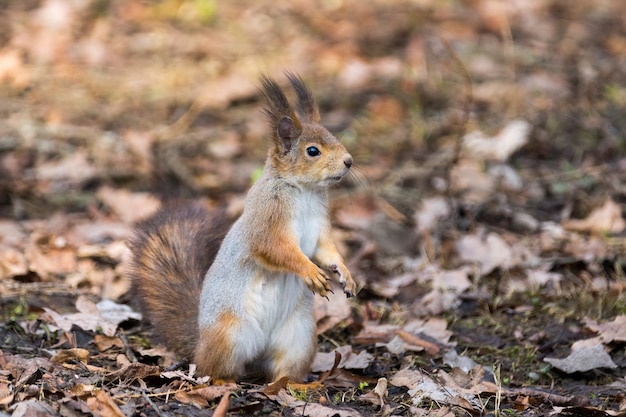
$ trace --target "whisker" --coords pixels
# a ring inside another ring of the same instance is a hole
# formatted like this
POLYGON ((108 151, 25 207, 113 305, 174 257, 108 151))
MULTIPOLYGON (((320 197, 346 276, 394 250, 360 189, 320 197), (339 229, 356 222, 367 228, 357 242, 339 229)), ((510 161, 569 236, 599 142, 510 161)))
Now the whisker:
POLYGON ((351 169, 348 174, 348 177, 352 183, 356 185, 356 188, 367 188, 370 184, 369 178, 367 176, 360 167, 353 165, 351 169))

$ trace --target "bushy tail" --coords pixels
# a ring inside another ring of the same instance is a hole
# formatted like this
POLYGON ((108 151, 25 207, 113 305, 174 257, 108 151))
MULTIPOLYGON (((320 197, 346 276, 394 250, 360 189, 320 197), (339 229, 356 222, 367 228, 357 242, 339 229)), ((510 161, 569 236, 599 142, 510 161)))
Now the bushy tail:
POLYGON ((168 347, 184 357, 191 358, 198 339, 198 308, 203 279, 215 257, 229 225, 207 210, 199 203, 179 203, 166 204, 154 215, 138 225, 136 233, 130 243, 132 258, 129 272, 133 293, 137 298, 145 319, 153 324, 157 335, 168 347))

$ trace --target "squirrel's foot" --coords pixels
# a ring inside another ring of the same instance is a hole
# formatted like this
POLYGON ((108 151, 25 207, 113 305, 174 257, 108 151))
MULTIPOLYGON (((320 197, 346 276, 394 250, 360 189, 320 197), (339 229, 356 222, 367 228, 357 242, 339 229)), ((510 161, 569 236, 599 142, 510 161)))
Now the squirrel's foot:
POLYGON ((319 294, 324 298, 327 294, 327 293, 332 291, 328 276, 323 270, 313 263, 309 272, 302 278, 311 291, 319 294))
POLYGON ((344 292, 348 298, 354 297, 356 295, 357 287, 356 283, 352 277, 347 267, 342 263, 340 264, 333 264, 329 267, 331 271, 339 276, 339 281, 343 288, 344 292))

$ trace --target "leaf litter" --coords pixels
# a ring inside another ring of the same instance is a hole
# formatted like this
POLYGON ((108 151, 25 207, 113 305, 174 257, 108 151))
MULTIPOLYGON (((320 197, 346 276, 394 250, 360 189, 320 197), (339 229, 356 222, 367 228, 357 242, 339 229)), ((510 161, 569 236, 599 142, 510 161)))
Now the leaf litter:
POLYGON ((292 414, 313 416, 517 414, 528 415, 622 415, 626 411, 625 388, 624 217, 626 162, 621 153, 624 110, 624 5, 618 2, 497 2, 486 0, 456 5, 430 1, 389 3, 324 2, 315 10, 295 1, 278 9, 269 3, 204 5, 191 1, 105 4, 46 1, 7 6, 0 43, 0 298, 1 302, 0 412, 21 415, 201 415, 210 407, 215 415, 292 414), (195 374, 195 367, 162 348, 135 312, 125 273, 132 224, 155 210, 161 198, 203 198, 207 205, 236 212, 265 154, 265 129, 254 84, 260 72, 277 73, 283 68, 295 70, 311 81, 325 120, 356 157, 358 172, 333 191, 331 209, 339 246, 360 286, 358 300, 347 300, 338 289, 327 299, 316 298, 319 346, 313 370, 304 384, 215 381, 195 374))

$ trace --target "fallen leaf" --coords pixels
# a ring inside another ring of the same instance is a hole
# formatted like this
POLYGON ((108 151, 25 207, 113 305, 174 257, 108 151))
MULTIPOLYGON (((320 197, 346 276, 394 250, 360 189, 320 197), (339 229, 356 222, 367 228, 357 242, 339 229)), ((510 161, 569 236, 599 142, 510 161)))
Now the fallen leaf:
POLYGON ((427 264, 425 267, 418 270, 418 275, 420 283, 430 283, 432 289, 421 298, 415 301, 410 309, 418 316, 429 316, 436 315, 454 308, 460 304, 460 295, 472 286, 468 277, 468 273, 467 269, 445 270, 441 269, 431 264, 427 264))
POLYGON ((96 415, 100 417, 124 417, 124 414, 117 405, 107 392, 102 389, 97 391, 95 395, 87 399, 87 404, 91 411, 96 415))
POLYGON ((134 381, 151 377, 158 376, 161 374, 161 370, 158 366, 145 364, 137 362, 134 362, 129 365, 113 372, 109 372, 106 376, 108 380, 115 380, 134 381))
POLYGON ((384 400, 387 395, 387 388, 388 382, 386 378, 379 378, 377 384, 374 389, 359 397, 360 401, 361 400, 367 401, 382 408, 385 404, 384 400))
POLYGON ((598 333, 603 343, 607 344, 614 342, 626 342, 626 315, 620 315, 610 322, 599 324, 595 321, 588 318, 583 319, 584 324, 591 330, 598 333))
POLYGON ((401 292, 403 288, 413 283, 417 280, 418 276, 415 272, 410 272, 383 280, 372 282, 369 289, 373 291, 377 294, 384 297, 391 298, 395 296, 401 292))
POLYGON ((13 386, 8 383, 4 382, 0 382, 0 407, 4 408, 8 407, 13 401, 14 397, 14 393, 13 386))
POLYGON ((61 364, 65 363, 71 360, 86 363, 90 355, 89 351, 85 349, 79 348, 71 348, 57 351, 54 356, 50 359, 52 363, 61 364))
POLYGON ((560 370, 567 373, 584 372, 598 368, 606 368, 615 369, 617 366, 605 350, 601 343, 596 343, 591 346, 582 346, 576 349, 572 345, 572 350, 569 356, 562 359, 545 357, 544 361, 550 364, 560 370))
POLYGON ((97 171, 93 163, 90 163, 86 150, 78 150, 59 160, 45 162, 36 167, 35 172, 38 180, 44 182, 49 181, 55 185, 47 191, 57 192, 68 187, 75 187, 83 184, 96 177, 97 171))
POLYGON ((148 217, 154 213, 159 208, 160 204, 159 200, 149 193, 141 192, 131 192, 125 189, 115 189, 107 186, 103 186, 97 192, 97 197, 107 206, 126 224, 132 224, 148 217))
POLYGON ((124 344, 120 338, 113 336, 114 337, 98 334, 94 338, 94 343, 99 351, 102 352, 114 347, 122 349, 125 347, 124 344))
POLYGON ((197 395, 192 392, 186 391, 179 391, 174 394, 174 398, 181 403, 184 404, 192 405, 200 409, 207 408, 209 407, 209 402, 203 396, 197 395))
POLYGON ((621 206, 609 198, 605 202, 602 206, 595 209, 584 219, 580 220, 573 220, 565 221, 562 225, 567 229, 577 231, 600 233, 620 233, 626 228, 626 221, 623 219, 621 206))
POLYGON ((485 172, 484 163, 480 161, 466 158, 462 158, 450 169, 450 186, 451 190, 464 193, 464 201, 475 204, 482 203, 492 196, 496 185, 495 180, 492 176, 485 172))
POLYGON ((86 296, 81 296, 77 299, 76 306, 79 312, 77 313, 60 314, 49 308, 43 308, 47 315, 42 315, 41 317, 53 323, 60 328, 69 332, 74 324, 84 330, 96 331, 101 330, 106 336, 114 336, 117 329, 118 324, 129 319, 141 320, 141 314, 133 311, 128 305, 117 304, 110 300, 103 300, 96 304, 90 301, 86 296))
POLYGON ((227 416, 228 410, 230 403, 230 390, 223 395, 218 405, 213 412, 212 416, 215 417, 223 417, 227 416))
POLYGON ((433 231, 436 227, 441 219, 448 217, 451 213, 451 209, 447 199, 438 196, 436 197, 427 198, 421 201, 420 208, 416 211, 415 216, 416 227, 418 233, 423 233, 426 231, 433 231))
POLYGON ((316 330, 319 335, 330 329, 332 329, 338 324, 346 320, 350 319, 352 312, 352 305, 350 301, 341 290, 337 290, 332 293, 328 293, 327 298, 315 297, 314 302, 314 313, 317 326, 316 330))
POLYGON ((410 333, 403 330, 398 331, 398 336, 406 343, 410 345, 416 346, 423 347, 427 354, 432 356, 436 355, 440 352, 440 348, 435 344, 415 335, 410 333))
POLYGON ((59 414, 48 404, 41 401, 30 400, 19 402, 12 407, 11 417, 44 417, 48 416, 53 417, 59 414))
POLYGON ((354 353, 351 345, 344 345, 331 352, 318 352, 311 366, 311 370, 314 372, 322 372, 330 370, 334 366, 335 358, 335 352, 339 352, 341 356, 341 360, 338 366, 339 368, 350 369, 365 369, 370 365, 374 358, 371 354, 364 350, 357 354, 354 353))
POLYGON ((463 148, 471 157, 489 160, 494 160, 502 162, 507 160, 513 153, 522 147, 528 142, 528 138, 531 128, 531 124, 524 120, 517 119, 511 121, 497 134, 491 137, 487 136, 481 131, 474 131, 467 134, 462 138, 463 148))
POLYGON ((478 364, 470 358, 466 356, 459 356, 455 349, 452 349, 443 355, 443 363, 453 368, 459 368, 465 372, 469 372, 478 364))
POLYGON ((92 395, 95 390, 98 389, 94 384, 78 383, 70 388, 70 392, 72 396, 79 397, 84 397, 90 395, 92 395))
POLYGON ((486 237, 482 238, 477 234, 464 236, 457 240, 456 245, 456 250, 461 260, 466 262, 477 263, 480 267, 480 271, 481 275, 487 275, 496 268, 500 267, 505 269, 509 269, 515 265, 513 253, 511 248, 497 233, 489 233, 486 237))

